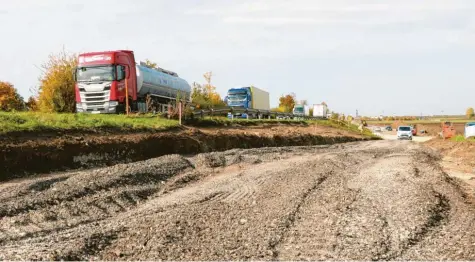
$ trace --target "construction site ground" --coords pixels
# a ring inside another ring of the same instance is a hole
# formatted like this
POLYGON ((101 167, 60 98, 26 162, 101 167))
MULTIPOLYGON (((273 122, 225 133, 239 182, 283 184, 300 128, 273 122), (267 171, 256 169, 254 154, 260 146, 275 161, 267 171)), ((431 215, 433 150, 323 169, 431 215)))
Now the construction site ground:
POLYGON ((458 178, 468 184, 473 188, 475 188, 475 142, 469 141, 459 141, 445 140, 438 138, 436 138, 423 143, 428 147, 432 148, 440 152, 442 159, 441 163, 444 168, 450 175, 458 178))
POLYGON ((475 210, 473 195, 460 180, 451 178, 440 165, 441 154, 416 142, 382 140, 317 146, 240 149, 191 155, 168 155, 143 161, 106 167, 10 181, 0 184, 0 260, 87 260, 91 259, 110 260, 305 260, 309 259, 368 260, 475 260, 475 210))
POLYGON ((108 133, 103 131, 84 133, 73 131, 58 133, 26 133, 0 137, 0 163, 3 167, 0 171, 0 182, 17 177, 24 177, 34 174, 83 168, 90 168, 139 161, 169 154, 195 154, 204 152, 221 151, 236 148, 252 148, 278 146, 299 146, 338 143, 372 139, 354 131, 334 128, 322 125, 296 124, 263 124, 255 127, 237 127, 201 128, 185 127, 167 131, 149 132, 108 133))

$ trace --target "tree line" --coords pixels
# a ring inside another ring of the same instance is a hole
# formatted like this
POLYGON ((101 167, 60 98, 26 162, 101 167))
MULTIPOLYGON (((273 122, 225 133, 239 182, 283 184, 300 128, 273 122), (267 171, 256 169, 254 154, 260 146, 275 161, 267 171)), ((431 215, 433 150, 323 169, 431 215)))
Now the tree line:
MULTIPOLYGON (((13 84, 7 81, 0 80, 0 111, 33 111, 65 113, 72 113, 76 111, 75 90, 75 86, 73 72, 77 64, 77 54, 70 54, 63 50, 63 51, 56 54, 50 54, 47 61, 40 66, 41 73, 39 77, 39 87, 30 89, 32 95, 25 101, 13 84)), ((191 98, 193 103, 198 108, 216 108, 225 106, 225 102, 217 92, 216 87, 212 83, 212 72, 207 72, 203 75, 204 83, 193 82, 191 98)), ((272 110, 291 113, 296 103, 308 104, 306 100, 297 102, 295 93, 290 93, 279 98, 279 107, 272 110)), ((148 67, 156 68, 157 64, 147 59, 145 62, 148 67)))
POLYGON ((68 54, 64 50, 57 54, 52 54, 48 56, 48 61, 40 66, 41 73, 39 79, 39 87, 30 89, 31 94, 26 103, 12 83, 5 81, 0 81, 0 111, 30 111, 53 112, 63 113, 64 112, 74 112, 76 107, 75 104, 75 93, 74 86, 73 71, 76 66, 77 60, 77 56, 73 54, 68 54))

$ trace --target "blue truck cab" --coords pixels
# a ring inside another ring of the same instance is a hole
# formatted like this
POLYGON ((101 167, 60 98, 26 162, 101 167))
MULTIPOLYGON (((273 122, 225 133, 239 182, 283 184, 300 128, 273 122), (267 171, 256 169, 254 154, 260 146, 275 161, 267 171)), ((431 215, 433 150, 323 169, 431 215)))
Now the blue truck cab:
MULTIPOLYGON (((226 104, 230 107, 238 107, 247 109, 251 109, 252 107, 252 96, 250 87, 241 87, 239 88, 233 88, 229 89, 227 95, 225 99, 226 104)), ((247 113, 237 114, 236 116, 244 118, 247 118, 247 113)), ((228 118, 232 118, 231 114, 228 114, 228 118)))
POLYGON ((232 88, 228 90, 227 95, 225 99, 226 104, 230 107, 253 110, 253 113, 249 112, 249 115, 245 113, 240 113, 232 115, 228 113, 228 117, 230 117, 255 118, 269 117, 268 111, 270 110, 270 101, 268 92, 254 86, 250 86, 248 87, 242 87, 232 88), (257 109, 260 112, 256 112, 257 109))
POLYGON ((248 109, 252 108, 252 98, 251 91, 250 87, 242 87, 240 88, 233 88, 229 89, 227 94, 226 101, 228 106, 233 107, 242 107, 248 109))

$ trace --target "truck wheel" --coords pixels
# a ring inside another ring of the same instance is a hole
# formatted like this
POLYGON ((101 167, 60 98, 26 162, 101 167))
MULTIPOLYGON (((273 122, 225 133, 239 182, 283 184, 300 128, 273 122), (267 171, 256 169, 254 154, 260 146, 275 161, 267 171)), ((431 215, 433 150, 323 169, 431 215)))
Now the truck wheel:
POLYGON ((125 114, 125 104, 123 103, 119 103, 116 108, 116 114, 125 114))
POLYGON ((132 100, 132 97, 129 97, 129 106, 130 110, 129 108, 130 111, 128 112, 138 112, 138 102, 137 100, 135 101, 132 100))

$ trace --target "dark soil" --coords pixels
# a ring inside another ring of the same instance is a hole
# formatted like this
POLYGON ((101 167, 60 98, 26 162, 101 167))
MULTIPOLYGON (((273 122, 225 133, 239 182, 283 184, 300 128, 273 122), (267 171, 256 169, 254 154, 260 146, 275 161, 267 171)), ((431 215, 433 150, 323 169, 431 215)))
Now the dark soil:
POLYGON ((27 136, 13 136, 0 140, 0 165, 4 168, 0 169, 0 181, 41 173, 73 169, 105 166, 142 160, 169 154, 194 154, 215 151, 222 151, 234 148, 251 148, 285 146, 299 146, 341 143, 368 139, 358 134, 324 127, 300 126, 302 127, 282 126, 283 127, 254 128, 225 128, 205 130, 191 129, 180 129, 153 133, 147 132, 124 134, 90 134, 78 135, 64 134, 58 137, 54 136, 42 136, 41 138, 31 139, 27 136))

